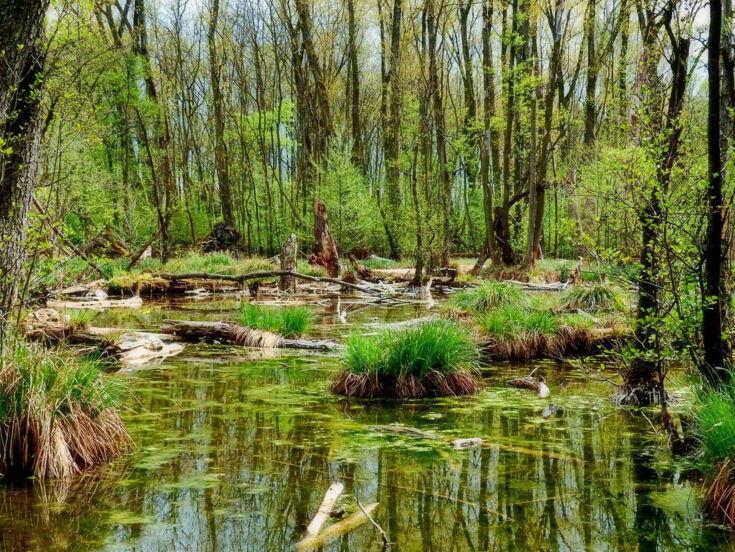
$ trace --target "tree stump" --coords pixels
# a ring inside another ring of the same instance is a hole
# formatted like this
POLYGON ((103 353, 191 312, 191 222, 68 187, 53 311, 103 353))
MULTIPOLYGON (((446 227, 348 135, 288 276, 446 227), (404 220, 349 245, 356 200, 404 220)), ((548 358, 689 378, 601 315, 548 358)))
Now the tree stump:
POLYGON ((314 254, 310 257, 309 262, 316 265, 323 266, 331 277, 337 277, 339 273, 339 258, 336 245, 329 230, 327 218, 326 207, 319 199, 315 199, 314 204, 315 226, 315 241, 314 254))
MULTIPOLYGON (((282 271, 296 271, 297 262, 298 242, 295 234, 291 234, 284 244, 282 249, 280 261, 282 271)), ((286 291, 296 292, 296 279, 288 274, 280 277, 279 290, 286 291)))

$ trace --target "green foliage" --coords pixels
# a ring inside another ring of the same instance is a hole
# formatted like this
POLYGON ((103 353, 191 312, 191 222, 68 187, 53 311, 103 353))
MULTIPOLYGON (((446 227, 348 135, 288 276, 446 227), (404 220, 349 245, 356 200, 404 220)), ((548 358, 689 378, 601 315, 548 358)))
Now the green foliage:
POLYGON ((422 378, 433 370, 447 375, 463 369, 476 367, 478 359, 478 351, 469 334, 450 321, 442 320, 432 320, 416 327, 397 332, 393 331, 385 331, 372 337, 354 336, 348 340, 343 359, 346 369, 357 374, 369 374, 394 376, 407 375, 422 378))
POLYGON ((239 318, 242 325, 279 334, 287 338, 295 337, 305 334, 313 323, 313 316, 310 310, 306 307, 281 306, 277 307, 260 305, 249 303, 243 303, 240 309, 239 318))
POLYGON ((462 291, 452 296, 451 302, 458 308, 469 311, 482 312, 501 307, 512 306, 518 308, 523 308, 527 306, 528 302, 527 296, 522 289, 515 285, 506 282, 486 281, 479 286, 462 291))
POLYGON ((579 286, 573 287, 566 292, 561 302, 561 308, 570 311, 581 310, 591 312, 618 311, 622 311, 626 309, 626 300, 622 291, 607 284, 596 284, 589 286, 579 286))
POLYGON ((196 272, 203 272, 220 274, 235 275, 253 272, 274 270, 275 266, 266 259, 256 257, 250 258, 235 258, 226 253, 212 252, 214 253, 190 253, 186 256, 170 260, 162 268, 163 272, 176 274, 196 272))

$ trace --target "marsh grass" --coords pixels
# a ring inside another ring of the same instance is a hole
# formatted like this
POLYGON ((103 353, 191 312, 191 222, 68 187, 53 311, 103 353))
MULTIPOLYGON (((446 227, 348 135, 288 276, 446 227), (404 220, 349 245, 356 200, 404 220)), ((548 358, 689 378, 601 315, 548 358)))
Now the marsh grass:
POLYGON ((595 284, 588 286, 579 286, 573 287, 566 292, 562 298, 560 306, 562 310, 571 311, 580 310, 590 312, 599 312, 622 311, 626 310, 627 304, 624 293, 619 289, 607 284, 595 284))
POLYGON ((707 474, 706 490, 703 505, 705 512, 714 519, 735 527, 735 454, 735 386, 721 390, 708 390, 701 394, 698 399, 697 425, 699 438, 701 443, 702 462, 707 474))
POLYGON ((478 358, 478 351, 469 334, 452 322, 445 320, 432 320, 416 327, 397 332, 382 332, 375 336, 354 336, 349 339, 343 357, 344 370, 337 375, 332 385, 333 392, 345 395, 366 398, 409 398, 466 395, 475 393, 480 388, 476 373, 478 358))
POLYGON ((2 361, 0 368, 0 473, 6 477, 64 478, 108 461, 124 452, 131 442, 116 408, 121 394, 121 386, 104 374, 96 362, 81 359, 69 351, 57 348, 49 350, 39 345, 8 337, 0 354, 2 361))
POLYGON ((512 306, 516 308, 528 306, 528 296, 518 286, 505 282, 487 281, 476 287, 461 291, 452 296, 450 303, 458 308, 470 311, 483 312, 501 307, 508 307, 512 306))
POLYGON ((300 259, 297 263, 296 272, 300 273, 305 275, 319 277, 324 277, 328 276, 327 270, 323 267, 318 265, 314 265, 309 263, 304 259, 300 259))
POLYGON ((526 294, 526 301, 519 306, 507 305, 478 312, 474 311, 468 321, 479 336, 485 356, 498 360, 527 360, 546 357, 559 358, 573 354, 588 354, 612 339, 616 333, 610 328, 598 328, 601 322, 592 316, 584 313, 566 313, 560 307, 558 296, 546 293, 533 295, 526 294))
POLYGON ((249 303, 242 303, 238 317, 241 324, 248 327, 275 333, 287 338, 297 337, 306 334, 313 323, 313 315, 307 307, 285 306, 274 307, 249 303))

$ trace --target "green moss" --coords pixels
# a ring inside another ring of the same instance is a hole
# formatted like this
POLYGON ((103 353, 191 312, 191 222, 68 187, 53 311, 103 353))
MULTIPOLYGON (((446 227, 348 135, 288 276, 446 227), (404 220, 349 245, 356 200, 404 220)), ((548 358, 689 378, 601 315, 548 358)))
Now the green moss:
POLYGON ((287 338, 295 337, 305 334, 313 323, 313 315, 307 307, 278 307, 266 306, 249 303, 243 303, 240 309, 239 318, 241 323, 246 326, 279 334, 287 338))

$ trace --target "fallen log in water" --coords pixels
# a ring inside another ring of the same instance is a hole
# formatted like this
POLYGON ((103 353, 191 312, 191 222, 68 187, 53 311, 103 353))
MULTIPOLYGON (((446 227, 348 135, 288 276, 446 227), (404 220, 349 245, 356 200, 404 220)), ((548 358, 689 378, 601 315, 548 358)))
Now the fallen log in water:
POLYGON ((340 349, 341 345, 333 341, 301 339, 287 339, 277 334, 232 323, 225 322, 165 320, 165 324, 160 330, 165 334, 176 335, 189 342, 226 343, 248 347, 265 348, 283 348, 328 351, 340 349))
POLYGON ((318 534, 322 527, 329 517, 334 505, 344 489, 344 484, 337 482, 331 485, 327 491, 318 509, 317 513, 307 528, 306 533, 307 537, 314 537, 318 534))
POLYGON ((308 536, 297 544, 297 550, 302 551, 317 549, 338 537, 370 521, 370 515, 377 507, 379 503, 373 503, 362 508, 361 511, 354 513, 343 520, 325 529, 315 536, 308 536))
POLYGON ((137 296, 123 299, 106 299, 101 298, 75 299, 66 300, 48 299, 46 303, 49 308, 64 310, 68 308, 81 309, 125 308, 138 308, 143 305, 143 301, 141 297, 137 296))
POLYGON ((346 282, 337 278, 329 277, 311 276, 288 270, 274 270, 272 271, 261 271, 252 273, 237 275, 230 275, 206 273, 194 273, 174 274, 160 273, 155 276, 159 278, 173 280, 188 280, 192 279, 203 280, 214 280, 234 282, 241 284, 250 280, 281 277, 290 277, 312 282, 326 283, 330 283, 338 285, 364 293, 372 295, 382 296, 383 293, 379 291, 373 286, 363 286, 346 282))
POLYGON ((508 380, 507 385, 512 387, 532 390, 537 393, 540 398, 546 398, 550 395, 550 391, 545 382, 543 377, 535 378, 531 376, 527 376, 525 377, 508 380))
POLYGON ((24 321, 23 330, 27 339, 52 343, 65 343, 90 348, 106 358, 112 358, 126 365, 140 365, 153 360, 167 358, 179 354, 184 348, 183 344, 171 341, 166 335, 162 340, 160 335, 147 332, 124 333, 115 328, 98 328, 72 322, 69 317, 51 308, 43 308, 30 313, 24 321))

